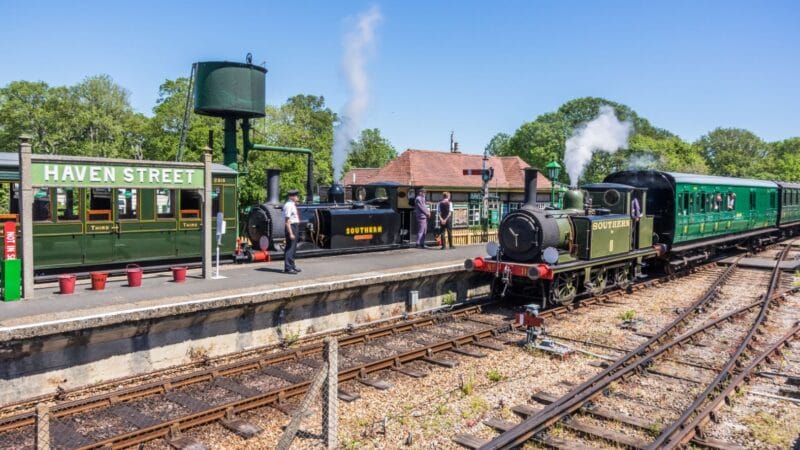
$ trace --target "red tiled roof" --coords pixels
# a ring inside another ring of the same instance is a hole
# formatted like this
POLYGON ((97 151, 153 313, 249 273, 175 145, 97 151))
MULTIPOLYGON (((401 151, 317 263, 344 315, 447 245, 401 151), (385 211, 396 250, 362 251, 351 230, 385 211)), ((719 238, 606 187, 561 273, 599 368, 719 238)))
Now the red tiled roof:
POLYGON ((366 184, 372 181, 375 176, 382 169, 378 168, 353 168, 344 175, 342 179, 344 186, 348 186, 354 184, 366 184))
MULTIPOLYGON (((463 175, 463 169, 482 169, 483 155, 424 150, 408 149, 385 166, 369 176, 369 182, 390 181, 413 186, 424 186, 430 189, 438 187, 457 188, 480 188, 483 182, 480 175, 463 175)), ((488 157, 487 166, 494 168, 494 176, 490 183, 490 189, 524 190, 524 169, 530 166, 517 156, 511 157, 488 157)), ((551 182, 540 171, 536 189, 551 189, 551 182)), ((352 184, 352 176, 349 172, 343 180, 345 185, 352 184)), ((377 170, 375 169, 353 169, 357 170, 377 170)), ((363 178, 356 183, 364 183, 363 178)))

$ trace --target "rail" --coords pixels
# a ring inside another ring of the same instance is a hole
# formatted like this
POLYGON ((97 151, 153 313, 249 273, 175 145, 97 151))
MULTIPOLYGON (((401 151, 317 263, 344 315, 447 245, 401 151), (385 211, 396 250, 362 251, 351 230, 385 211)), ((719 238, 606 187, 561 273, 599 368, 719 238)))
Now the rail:
POLYGON ((680 443, 688 442, 694 436, 689 428, 697 428, 698 415, 689 425, 687 421, 727 379, 733 378, 733 370, 744 351, 750 347, 753 336, 761 325, 773 300, 780 296, 775 293, 781 274, 780 264, 785 258, 792 246, 786 245, 777 260, 771 275, 769 284, 761 299, 698 327, 677 337, 655 349, 653 347, 660 344, 670 337, 691 314, 701 311, 704 306, 718 295, 719 289, 737 266, 741 257, 724 271, 694 304, 685 310, 674 320, 659 332, 634 350, 624 355, 603 371, 569 392, 540 411, 480 447, 481 450, 488 450, 512 448, 523 444, 540 432, 586 405, 589 401, 604 391, 611 383, 649 366, 658 357, 668 351, 689 341, 700 333, 704 333, 723 322, 760 307, 759 313, 746 336, 718 375, 673 424, 662 431, 647 448, 671 448, 680 443))

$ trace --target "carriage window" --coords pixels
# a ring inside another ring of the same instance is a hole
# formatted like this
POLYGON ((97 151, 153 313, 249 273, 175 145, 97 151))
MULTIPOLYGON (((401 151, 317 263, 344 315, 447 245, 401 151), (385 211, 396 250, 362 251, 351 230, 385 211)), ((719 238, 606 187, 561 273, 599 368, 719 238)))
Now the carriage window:
POLYGON ((37 188, 34 193, 33 216, 33 221, 51 221, 51 210, 50 193, 47 188, 37 188))
POLYGON ((221 211, 220 207, 222 199, 222 186, 214 186, 212 189, 212 217, 216 217, 217 213, 221 211))
POLYGON ((687 193, 688 201, 688 206, 687 210, 689 214, 693 213, 694 211, 694 195, 690 193, 688 195, 687 193))
POLYGON ((735 208, 735 203, 736 197, 734 193, 729 192, 726 197, 727 198, 726 203, 727 201, 727 210, 734 210, 735 208))
POLYGON ((116 201, 119 219, 137 219, 138 203, 138 189, 117 189, 116 201))
POLYGON ((112 221, 112 190, 109 188, 92 188, 89 193, 89 206, 87 210, 87 220, 94 221, 112 221))
POLYGON ((180 193, 180 216, 182 219, 191 218, 200 218, 202 205, 200 192, 197 190, 181 190, 180 193))
POLYGON ((701 193, 699 195, 699 202, 698 209, 699 207, 699 212, 704 212, 707 210, 707 206, 706 199, 707 201, 707 196, 701 193))
POLYGON ((771 208, 775 208, 776 206, 776 199, 777 193, 775 192, 771 192, 770 195, 770 206, 771 208))
POLYGON ((684 215, 688 214, 689 210, 690 203, 689 200, 689 195, 685 193, 684 193, 682 194, 681 195, 682 199, 681 204, 682 202, 682 214, 684 215))
POLYGON ((61 221, 79 220, 79 203, 78 190, 71 188, 63 189, 65 188, 56 188, 56 202, 58 214, 57 219, 61 221))
POLYGON ((165 189, 156 189, 156 198, 157 218, 175 218, 174 192, 173 190, 165 189))
POLYGON ((753 191, 752 190, 749 194, 750 205, 750 209, 752 210, 756 208, 756 193, 753 191))
POLYGON ((719 192, 715 192, 713 196, 713 202, 712 200, 713 210, 715 211, 719 211, 721 207, 722 203, 722 196, 719 192))

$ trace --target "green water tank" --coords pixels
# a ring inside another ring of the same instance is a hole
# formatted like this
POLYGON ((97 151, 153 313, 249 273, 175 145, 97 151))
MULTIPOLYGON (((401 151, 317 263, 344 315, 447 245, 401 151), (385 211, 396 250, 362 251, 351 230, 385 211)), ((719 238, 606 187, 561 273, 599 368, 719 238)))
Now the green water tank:
POLYGON ((220 117, 252 118, 265 116, 265 77, 268 69, 257 65, 232 62, 198 62, 196 66, 194 101, 194 111, 199 114, 220 117))

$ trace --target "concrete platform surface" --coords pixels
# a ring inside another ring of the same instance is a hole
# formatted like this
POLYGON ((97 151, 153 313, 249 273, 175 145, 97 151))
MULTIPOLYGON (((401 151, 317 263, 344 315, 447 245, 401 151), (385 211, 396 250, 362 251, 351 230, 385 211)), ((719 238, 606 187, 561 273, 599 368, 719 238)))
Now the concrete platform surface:
POLYGON ((252 302, 325 292, 332 290, 417 277, 422 273, 438 274, 463 270, 463 262, 466 258, 484 255, 484 245, 471 245, 450 250, 430 249, 408 249, 303 259, 296 261, 302 273, 295 275, 283 274, 283 261, 223 266, 219 274, 226 278, 210 280, 201 279, 200 269, 189 271, 186 283, 173 283, 171 273, 145 275, 141 287, 128 287, 125 277, 110 278, 104 291, 92 291, 88 280, 79 283, 72 295, 59 295, 57 283, 37 286, 35 299, 12 302, 0 302, 0 341, 107 325, 124 321, 191 313, 200 310, 237 305, 252 302))

